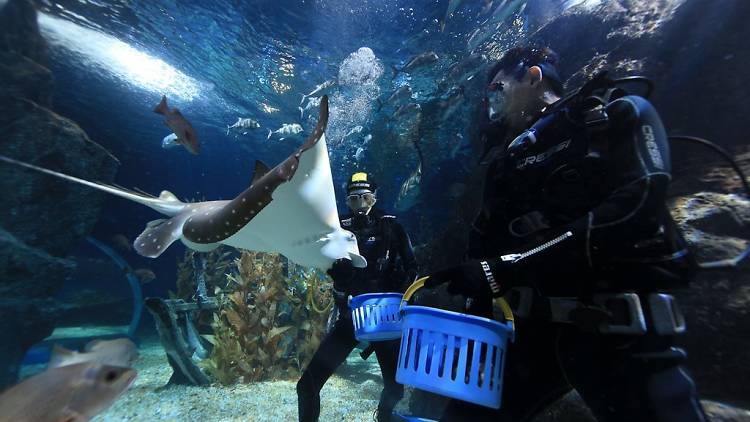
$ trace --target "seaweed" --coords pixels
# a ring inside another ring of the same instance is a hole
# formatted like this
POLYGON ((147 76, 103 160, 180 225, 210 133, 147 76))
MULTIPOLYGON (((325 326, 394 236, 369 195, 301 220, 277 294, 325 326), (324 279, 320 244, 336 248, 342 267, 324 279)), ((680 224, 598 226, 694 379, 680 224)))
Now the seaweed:
POLYGON ((213 345, 212 354, 202 364, 207 372, 222 384, 243 383, 275 379, 297 378, 316 350, 325 332, 326 322, 333 303, 330 286, 326 276, 318 270, 304 268, 291 263, 280 255, 255 252, 243 252, 234 262, 232 272, 226 275, 226 286, 216 290, 219 307, 213 318, 214 335, 209 339, 213 345))
POLYGON ((171 299, 176 299, 191 300, 196 293, 197 283, 197 276, 194 265, 194 260, 197 254, 202 254, 202 257, 205 261, 205 270, 204 274, 208 290, 213 291, 217 288, 222 289, 226 287, 227 281, 225 274, 233 263, 234 250, 226 247, 220 247, 208 253, 202 253, 187 249, 182 260, 178 260, 177 265, 177 278, 176 282, 177 292, 169 291, 169 295, 171 299))

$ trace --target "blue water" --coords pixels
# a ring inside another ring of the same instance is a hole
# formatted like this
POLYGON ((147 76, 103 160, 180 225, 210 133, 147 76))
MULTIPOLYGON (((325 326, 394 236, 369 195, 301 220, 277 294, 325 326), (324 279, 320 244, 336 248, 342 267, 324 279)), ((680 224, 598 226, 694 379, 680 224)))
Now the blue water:
MULTIPOLYGON (((493 9, 483 10, 485 2, 464 2, 448 20, 444 32, 439 29, 449 2, 445 1, 264 1, 242 2, 220 1, 74 1, 39 2, 41 31, 51 44, 51 68, 55 76, 54 110, 78 123, 91 137, 119 158, 121 165, 115 181, 122 186, 138 188, 156 194, 165 188, 186 199, 227 199, 247 187, 256 158, 273 166, 297 147, 303 138, 266 140, 267 132, 287 123, 300 123, 307 134, 315 123, 317 108, 308 109, 300 120, 300 98, 324 81, 370 78, 363 83, 356 82, 330 90, 332 113, 327 138, 338 195, 347 177, 356 170, 370 171, 380 180, 379 206, 393 212, 401 184, 416 168, 419 160, 412 143, 420 136, 425 159, 420 197, 399 208, 399 216, 417 244, 427 237, 419 216, 436 219, 446 215, 448 208, 432 206, 435 201, 447 202, 446 188, 461 180, 472 159, 467 130, 474 102, 469 94, 447 124, 437 112, 426 126, 430 133, 415 134, 416 121, 392 118, 393 106, 376 111, 377 99, 383 100, 399 86, 410 84, 414 92, 412 102, 421 102, 428 119, 430 105, 463 82, 457 80, 439 88, 437 83, 449 67, 471 53, 466 41, 492 16, 493 9), (192 156, 181 147, 163 149, 160 140, 171 132, 152 111, 163 93, 193 124, 203 145, 200 156, 192 156), (438 62, 412 74, 392 77, 392 66, 402 66, 414 55, 433 50, 439 54, 438 62), (240 117, 256 119, 262 127, 246 134, 226 134, 226 128, 240 117), (360 63, 359 48, 368 47, 375 54, 370 62, 360 63), (359 125, 363 131, 344 136, 359 125)), ((104 240, 119 232, 131 239, 141 232, 146 222, 157 217, 153 211, 118 199, 109 199, 93 235, 104 240)), ((501 23, 502 29, 474 51, 494 56, 509 42, 507 35, 523 24, 523 13, 515 13, 501 23)), ((177 245, 156 261, 136 257, 133 266, 148 265, 163 279, 173 279, 175 259, 182 256, 182 247, 177 245)), ((146 286, 146 294, 162 293, 169 283, 146 286)), ((485 77, 478 68, 479 76, 463 83, 470 88, 485 77)))

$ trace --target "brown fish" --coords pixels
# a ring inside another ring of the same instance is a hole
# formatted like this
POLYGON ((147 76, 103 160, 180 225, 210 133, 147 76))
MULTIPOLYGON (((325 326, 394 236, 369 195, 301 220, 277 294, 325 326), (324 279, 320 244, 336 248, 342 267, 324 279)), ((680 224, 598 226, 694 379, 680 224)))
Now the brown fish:
POLYGON ((169 127, 177 137, 177 142, 184 146, 192 154, 197 155, 200 151, 200 144, 195 131, 193 127, 177 108, 168 109, 166 96, 163 96, 159 104, 155 107, 153 111, 166 117, 165 125, 169 127))
POLYGON ((141 284, 146 284, 156 279, 155 273, 151 270, 147 268, 140 268, 133 271, 135 275, 139 280, 141 284))
POLYGON ((78 364, 48 369, 6 390, 0 397, 0 422, 81 422, 89 420, 109 407, 123 392, 127 390, 136 378, 136 371, 130 368, 119 367, 94 363, 80 363, 78 364))
POLYGON ((53 347, 48 367, 51 368, 71 365, 85 362, 102 364, 121 367, 131 367, 139 355, 138 354, 137 346, 130 340, 126 338, 120 338, 111 340, 94 340, 86 345, 83 352, 72 351, 57 345, 53 347))
POLYGON ((114 247, 122 252, 131 252, 132 248, 131 243, 125 235, 121 234, 115 234, 111 239, 112 244, 114 247))

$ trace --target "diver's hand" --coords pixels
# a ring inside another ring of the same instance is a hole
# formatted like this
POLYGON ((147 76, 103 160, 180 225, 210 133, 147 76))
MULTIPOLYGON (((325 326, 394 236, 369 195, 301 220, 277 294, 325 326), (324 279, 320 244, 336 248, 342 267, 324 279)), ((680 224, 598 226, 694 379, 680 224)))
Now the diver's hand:
POLYGON ((349 259, 342 258, 335 260, 331 268, 326 272, 333 280, 335 289, 341 291, 345 291, 355 274, 355 270, 351 260, 349 259))
POLYGON ((500 297, 510 286, 506 287, 502 286, 500 280, 497 278, 501 272, 505 273, 502 263, 497 260, 479 261, 481 260, 471 260, 457 266, 448 268, 437 272, 429 277, 425 282, 425 287, 432 288, 448 282, 447 290, 451 294, 460 294, 469 297, 477 297, 489 296, 500 297))

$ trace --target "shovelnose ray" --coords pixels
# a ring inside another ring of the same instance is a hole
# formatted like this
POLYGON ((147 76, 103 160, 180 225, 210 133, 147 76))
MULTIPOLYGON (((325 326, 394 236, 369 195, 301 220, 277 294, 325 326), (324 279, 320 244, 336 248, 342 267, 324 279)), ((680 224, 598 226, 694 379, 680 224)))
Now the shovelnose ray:
POLYGON ((189 203, 182 202, 170 191, 162 191, 159 198, 113 186, 81 179, 19 161, 0 155, 0 161, 11 163, 91 187, 145 205, 171 218, 151 221, 133 244, 135 251, 143 256, 156 258, 177 239, 193 250, 207 252, 223 244, 238 248, 256 251, 280 253, 299 265, 328 269, 337 258, 351 259, 354 266, 362 268, 368 263, 359 253, 354 234, 341 228, 337 211, 331 171, 325 136, 328 119, 328 99, 326 95, 321 99, 320 113, 317 126, 301 147, 271 170, 260 161, 256 161, 254 177, 249 187, 232 200, 225 200, 189 203))

